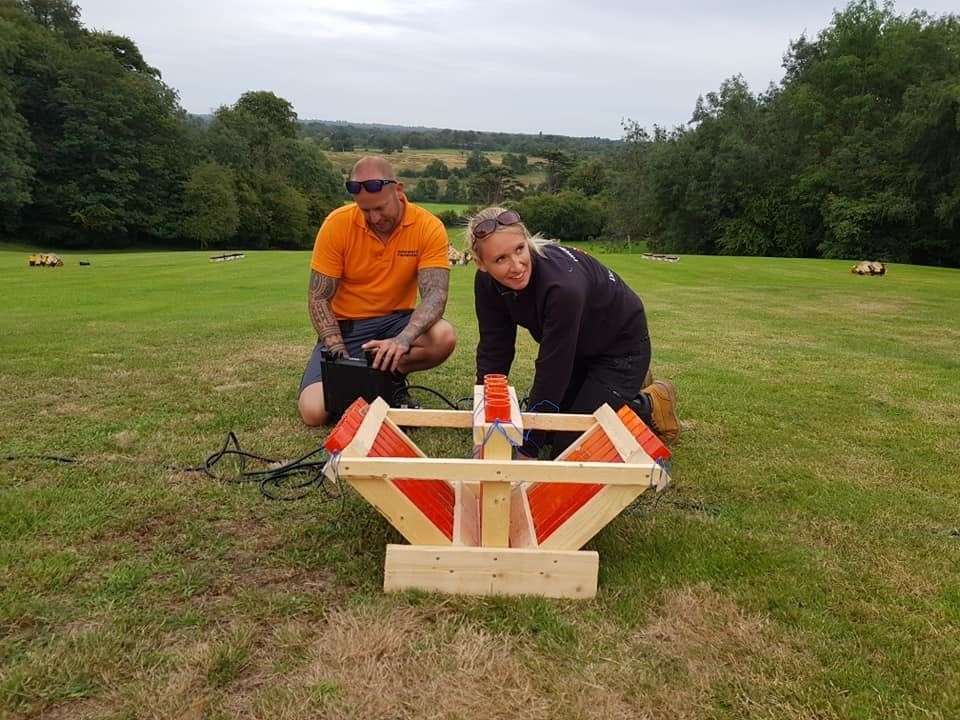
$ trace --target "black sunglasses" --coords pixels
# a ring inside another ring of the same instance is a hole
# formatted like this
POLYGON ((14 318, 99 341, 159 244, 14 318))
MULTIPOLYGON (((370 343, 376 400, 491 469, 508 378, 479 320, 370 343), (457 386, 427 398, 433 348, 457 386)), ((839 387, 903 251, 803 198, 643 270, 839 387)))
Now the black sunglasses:
POLYGON ((498 226, 511 226, 520 223, 521 219, 518 213, 512 210, 508 210, 501 213, 495 218, 486 219, 476 224, 472 230, 472 234, 475 239, 481 240, 495 232, 498 226))
POLYGON ((385 185, 392 184, 396 184, 397 180, 377 179, 371 179, 363 181, 348 180, 345 184, 347 191, 351 194, 358 194, 362 188, 371 193, 377 193, 381 191, 385 185))

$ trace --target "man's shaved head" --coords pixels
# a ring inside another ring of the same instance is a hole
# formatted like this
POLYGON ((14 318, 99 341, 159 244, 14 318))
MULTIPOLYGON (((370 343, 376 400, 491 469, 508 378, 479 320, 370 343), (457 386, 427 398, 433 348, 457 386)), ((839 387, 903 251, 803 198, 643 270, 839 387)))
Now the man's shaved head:
POLYGON ((358 160, 353 167, 350 176, 351 180, 383 179, 388 180, 397 180, 396 175, 390 163, 384 158, 380 156, 365 156, 358 160))
POLYGON ((405 197, 403 193, 403 184, 398 182, 393 168, 385 158, 378 156, 366 156, 357 161, 351 172, 350 179, 355 181, 380 180, 395 181, 384 186, 377 192, 370 192, 363 186, 358 193, 352 196, 364 216, 366 224, 382 241, 386 242, 401 221, 405 211, 405 197))

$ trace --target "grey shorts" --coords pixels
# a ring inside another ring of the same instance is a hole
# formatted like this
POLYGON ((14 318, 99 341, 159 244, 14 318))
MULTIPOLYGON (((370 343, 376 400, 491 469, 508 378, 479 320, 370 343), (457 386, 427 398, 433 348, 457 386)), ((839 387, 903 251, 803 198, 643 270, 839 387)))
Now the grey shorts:
MULTIPOLYGON (((340 320, 339 323, 342 336, 350 357, 363 358, 364 352, 361 346, 371 340, 381 340, 395 337, 406 328, 413 310, 393 312, 385 316, 352 320, 340 320)), ((323 344, 318 341, 311 355, 301 381, 299 391, 302 392, 308 385, 321 382, 322 352, 323 344)))

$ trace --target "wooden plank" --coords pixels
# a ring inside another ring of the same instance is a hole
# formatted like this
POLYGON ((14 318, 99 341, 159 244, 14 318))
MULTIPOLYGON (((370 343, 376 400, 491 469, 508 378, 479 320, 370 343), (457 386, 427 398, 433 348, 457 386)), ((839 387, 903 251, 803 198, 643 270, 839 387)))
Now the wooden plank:
POLYGON ((538 547, 533 519, 524 485, 518 484, 512 488, 510 506, 510 548, 534 548, 538 547))
POLYGON ((387 546, 384 573, 384 591, 390 592, 414 589, 452 594, 482 595, 533 595, 555 598, 588 599, 596 595, 599 559, 597 552, 563 552, 528 549, 509 549, 407 546, 391 544, 387 546))
POLYGON ((366 457, 372 448, 376 437, 387 415, 389 408, 388 404, 378 396, 370 405, 356 433, 351 441, 337 457, 332 457, 324 467, 324 475, 333 482, 339 482, 339 466, 342 459, 346 457, 366 457))
MULTIPOLYGON (((643 452, 639 443, 608 404, 604 404, 594 412, 594 416, 610 440, 623 462, 627 462, 638 450, 643 452)), ((652 462, 648 455, 648 462, 652 462)))
POLYGON ((339 473, 343 478, 360 477, 435 479, 472 482, 492 481, 503 482, 550 482, 650 486, 663 469, 655 463, 640 463, 631 465, 618 463, 588 462, 528 461, 418 458, 340 458, 339 473))
POLYGON ((454 483, 455 497, 454 530, 453 544, 459 546, 478 546, 480 541, 479 532, 480 519, 478 499, 473 489, 465 483, 461 482, 454 483))
MULTIPOLYGON (((388 414, 389 418, 402 427, 441 427, 470 429, 473 425, 473 412, 468 410, 418 409, 399 408, 390 408, 388 414)), ((519 423, 525 429, 577 432, 589 429, 595 421, 595 416, 584 414, 548 413, 538 412, 519 412, 519 423)))
POLYGON ((588 430, 597 421, 593 415, 578 414, 546 413, 537 412, 533 413, 526 412, 521 414, 523 426, 526 430, 542 430, 576 432, 588 430))
POLYGON ((632 486, 606 486, 591 498, 540 544, 540 548, 554 550, 578 550, 618 515, 650 486, 644 485, 632 486))
MULTIPOLYGON (((486 547, 504 548, 509 547, 510 529, 511 482, 483 480, 480 486, 480 514, 481 546, 486 547)), ((483 462, 494 461, 510 461, 513 453, 513 447, 508 438, 499 432, 495 432, 487 438, 483 448, 483 462)))
POLYGON ((398 425, 406 427, 438 427, 470 429, 473 425, 473 413, 468 410, 413 409, 403 408, 390 408, 387 417, 398 425))
POLYGON ((370 451, 385 419, 389 410, 389 405, 382 398, 377 397, 370 405, 352 441, 346 446, 341 454, 344 457, 366 457, 370 451))
POLYGON ((449 546, 451 542, 407 497, 390 482, 377 478, 349 478, 348 481, 355 490, 380 512, 389 523, 399 531, 408 542, 417 545, 442 545, 449 546))

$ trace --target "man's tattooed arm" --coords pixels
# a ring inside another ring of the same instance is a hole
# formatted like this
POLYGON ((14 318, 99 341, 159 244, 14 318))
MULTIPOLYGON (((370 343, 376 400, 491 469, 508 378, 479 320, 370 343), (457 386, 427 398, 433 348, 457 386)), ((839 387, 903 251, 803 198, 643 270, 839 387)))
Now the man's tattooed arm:
POLYGON ((418 271, 418 284, 421 297, 421 301, 412 314, 405 329, 398 335, 398 339, 411 344, 438 321, 442 317, 448 297, 449 275, 449 270, 445 268, 426 268, 418 271))
POLYGON ((334 295, 339 284, 339 279, 324 275, 311 269, 308 296, 308 305, 310 317, 319 339, 332 354, 346 355, 347 352, 336 317, 333 312, 330 302, 334 295))

